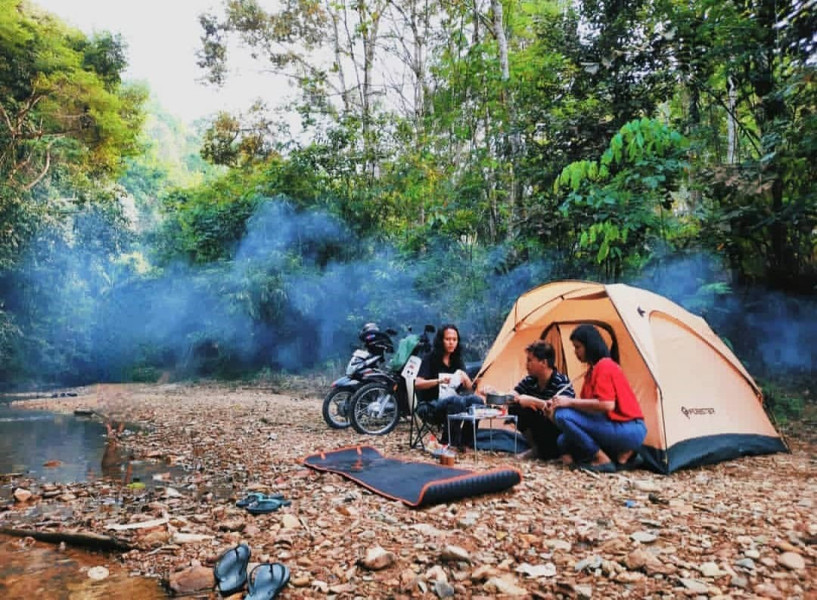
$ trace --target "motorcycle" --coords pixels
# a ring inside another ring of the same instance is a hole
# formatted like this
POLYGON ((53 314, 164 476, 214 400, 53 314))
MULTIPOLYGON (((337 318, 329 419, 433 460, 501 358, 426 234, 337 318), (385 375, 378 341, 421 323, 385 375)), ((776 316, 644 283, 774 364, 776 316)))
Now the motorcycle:
POLYGON ((391 336, 398 333, 391 328, 382 333, 375 323, 367 323, 362 329, 358 337, 365 347, 354 350, 345 370, 345 375, 332 382, 332 387, 324 399, 322 409, 322 416, 326 423, 333 429, 341 429, 348 428, 351 424, 349 417, 350 398, 366 383, 364 379, 385 363, 385 354, 393 351, 393 344, 391 336))
POLYGON ((373 369, 364 376, 364 385, 355 392, 348 403, 348 413, 351 424, 358 433, 372 435, 385 435, 395 428, 401 416, 409 416, 409 404, 405 382, 401 374, 402 370, 411 355, 421 356, 432 349, 430 336, 436 329, 431 325, 426 325, 423 333, 419 335, 410 332, 400 342, 398 349, 385 369, 379 367, 373 369))

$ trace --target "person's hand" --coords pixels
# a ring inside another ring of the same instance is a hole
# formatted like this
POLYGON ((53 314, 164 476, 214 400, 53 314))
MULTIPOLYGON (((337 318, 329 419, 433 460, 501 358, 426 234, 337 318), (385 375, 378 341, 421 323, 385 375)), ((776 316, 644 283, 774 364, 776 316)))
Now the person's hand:
POLYGON ((467 389, 473 389, 473 383, 471 379, 466 372, 460 369, 455 372, 459 375, 461 383, 467 389))
POLYGON ((510 392, 510 394, 511 398, 507 401, 510 403, 521 404, 520 399, 520 395, 518 391, 514 390, 510 392))
POLYGON ((448 384, 450 381, 452 377, 452 375, 448 373, 441 373, 438 375, 438 379, 440 383, 448 384))
POLYGON ((528 407, 540 412, 545 413, 545 414, 550 410, 549 405, 549 400, 536 399, 535 401, 531 401, 527 402, 528 407))
POLYGON ((552 399, 547 400, 542 412, 543 412, 548 419, 552 421, 555 412, 555 408, 552 399))
POLYGON ((573 399, 567 396, 558 395, 550 399, 550 408, 554 411, 558 408, 567 407, 571 406, 573 399))

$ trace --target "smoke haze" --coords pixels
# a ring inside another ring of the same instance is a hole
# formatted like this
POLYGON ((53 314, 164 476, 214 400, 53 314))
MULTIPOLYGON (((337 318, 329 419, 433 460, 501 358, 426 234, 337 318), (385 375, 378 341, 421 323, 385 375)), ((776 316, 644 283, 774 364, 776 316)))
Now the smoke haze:
MULTIPOLYGON (((487 251, 464 243, 430 244, 426 252, 408 257, 383 244, 357 239, 338 218, 319 212, 300 213, 279 198, 261 203, 232 259, 202 267, 174 264, 145 276, 133 263, 105 248, 74 248, 51 237, 34 250, 21 278, 14 282, 8 303, 11 308, 35 305, 30 323, 17 323, 22 328, 37 328, 45 338, 26 348, 29 372, 37 379, 75 383, 127 379, 140 369, 172 370, 179 376, 202 374, 228 375, 265 368, 295 372, 346 359, 362 324, 373 321, 404 333, 409 325, 418 333, 426 323, 457 322, 473 360, 483 357, 517 295, 551 280, 580 275, 559 272, 553 261, 540 257, 510 269, 500 269, 506 258, 503 247, 487 251)), ((787 298, 757 291, 729 293, 728 277, 717 261, 703 255, 662 259, 633 284, 662 294, 706 318, 753 371, 814 371, 815 364, 810 342, 817 333, 815 300, 787 298)))

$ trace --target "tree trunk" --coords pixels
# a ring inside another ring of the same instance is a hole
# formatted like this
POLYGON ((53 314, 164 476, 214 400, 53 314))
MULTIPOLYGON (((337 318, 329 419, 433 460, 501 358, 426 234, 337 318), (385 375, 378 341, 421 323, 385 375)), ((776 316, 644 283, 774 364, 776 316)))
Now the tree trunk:
MULTIPOLYGON (((513 240, 516 235, 517 224, 520 220, 519 213, 520 209, 521 185, 516 176, 517 166, 521 143, 519 134, 515 130, 515 108, 513 100, 510 96, 509 82, 510 78, 508 43, 504 28, 503 8, 500 0, 491 0, 492 20, 492 30, 497 42, 500 66, 500 73, 503 86, 501 98, 506 108, 507 121, 506 125, 505 142, 509 155, 507 156, 509 172, 508 191, 508 204, 510 208, 510 215, 507 229, 508 239, 513 240), (512 129, 509 134, 508 128, 512 129)), ((498 210, 492 205, 492 218, 498 218, 498 210)), ((499 224, 495 223, 490 230, 495 232, 499 230, 499 224)))
MULTIPOLYGON (((765 156, 775 155, 780 145, 776 135, 771 135, 776 123, 786 118, 786 105, 775 84, 775 64, 780 60, 775 25, 777 21, 776 4, 773 0, 762 0, 756 10, 758 25, 765 35, 761 42, 764 46, 751 68, 749 78, 760 101, 755 116, 761 134, 762 152, 765 156)), ((776 287, 786 288, 800 280, 794 253, 788 241, 787 225, 781 218, 784 194, 784 183, 778 158, 774 157, 766 166, 761 166, 763 180, 769 185, 771 223, 769 227, 770 254, 767 258, 768 277, 771 284, 776 287)))
POLYGON ((375 51, 377 44, 379 27, 382 11, 379 6, 375 6, 373 10, 369 10, 364 1, 358 3, 358 15, 362 32, 363 56, 363 78, 362 101, 362 132, 364 147, 365 170, 371 177, 375 177, 377 168, 377 162, 373 152, 373 138, 371 128, 372 104, 372 79, 375 51))
POLYGON ((338 13, 334 10, 329 10, 330 17, 332 21, 334 40, 333 39, 335 62, 337 71, 343 109, 344 113, 349 114, 351 110, 349 95, 349 91, 345 80, 343 60, 341 52, 339 24, 338 21, 338 13))
POLYGON ((506 82, 510 79, 509 69, 508 46, 503 24, 503 8, 500 0, 491 0, 491 5, 493 20, 493 32, 497 41, 498 47, 502 81, 506 82))
POLYGON ((730 75, 727 79, 728 93, 727 130, 727 139, 728 143, 726 164, 732 165, 737 162, 737 129, 735 116, 736 112, 737 94, 735 79, 730 75))
POLYGON ((59 543, 64 542, 69 545, 89 548, 94 550, 111 551, 128 551, 133 548, 130 544, 120 539, 91 532, 52 532, 29 529, 19 529, 7 527, 0 527, 0 534, 18 537, 30 537, 36 540, 51 543, 59 543))

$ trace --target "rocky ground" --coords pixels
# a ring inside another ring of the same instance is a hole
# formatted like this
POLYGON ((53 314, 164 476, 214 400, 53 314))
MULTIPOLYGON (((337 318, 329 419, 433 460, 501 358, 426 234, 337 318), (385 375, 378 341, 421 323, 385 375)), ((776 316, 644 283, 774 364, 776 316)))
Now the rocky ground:
POLYGON ((144 424, 145 430, 123 434, 118 451, 135 459, 169 466, 144 488, 103 480, 58 486, 17 478, 13 482, 16 496, 0 507, 0 527, 113 536, 133 546, 120 557, 130 573, 161 577, 177 592, 212 598, 212 565, 220 552, 244 540, 252 547, 252 561, 284 562, 293 574, 282 598, 520 597, 539 598, 643 598, 712 597, 817 598, 817 445, 810 430, 789 438, 793 453, 749 458, 664 476, 641 472, 605 476, 569 471, 553 463, 521 462, 505 454, 480 453, 478 465, 468 454, 457 465, 480 468, 512 464, 523 472, 524 481, 509 492, 416 510, 373 494, 337 476, 308 470, 299 461, 315 451, 356 444, 370 444, 387 455, 423 461, 431 458, 409 449, 407 425, 384 437, 362 437, 350 430, 332 431, 322 422, 318 393, 280 394, 254 386, 168 384, 80 388, 76 397, 26 401, 24 406, 68 411, 88 407, 118 420, 144 424), (293 504, 269 515, 252 516, 233 504, 249 490, 283 493, 293 504))

